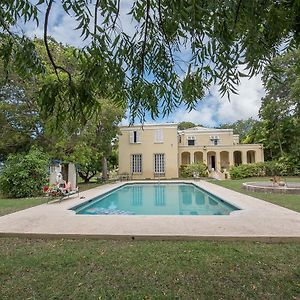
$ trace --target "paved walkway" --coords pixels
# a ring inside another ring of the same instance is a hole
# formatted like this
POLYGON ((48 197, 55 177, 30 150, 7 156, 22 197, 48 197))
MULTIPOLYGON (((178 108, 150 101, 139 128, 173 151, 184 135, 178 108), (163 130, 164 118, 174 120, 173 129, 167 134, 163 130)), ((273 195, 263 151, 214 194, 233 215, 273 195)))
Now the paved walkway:
POLYGON ((300 213, 295 212, 267 202, 220 187, 205 181, 195 181, 194 183, 199 186, 235 205, 243 209, 224 216, 136 216, 122 215, 118 216, 112 215, 76 215, 70 208, 100 194, 125 184, 121 182, 102 186, 80 193, 80 197, 86 197, 82 199, 75 196, 59 203, 44 204, 8 215, 0 217, 0 236, 59 237, 80 237, 124 239, 166 239, 187 240, 191 239, 237 240, 241 239, 271 241, 300 241, 300 213))

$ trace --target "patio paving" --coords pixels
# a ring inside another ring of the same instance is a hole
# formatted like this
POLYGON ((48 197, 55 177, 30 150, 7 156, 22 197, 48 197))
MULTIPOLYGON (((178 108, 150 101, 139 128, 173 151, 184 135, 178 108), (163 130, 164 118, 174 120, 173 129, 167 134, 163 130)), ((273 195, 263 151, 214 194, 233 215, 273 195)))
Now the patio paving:
MULTIPOLYGON (((246 240, 269 241, 300 241, 300 213, 221 187, 205 181, 192 181, 195 184, 215 195, 242 209, 234 212, 229 215, 219 216, 174 216, 102 215, 76 215, 74 211, 69 209, 98 195, 129 182, 120 182, 102 186, 80 193, 80 198, 75 196, 60 202, 41 205, 0 217, 0 236, 48 237, 91 238, 114 239, 157 239, 192 240, 196 239, 203 240, 246 240)), ((191 181, 175 180, 167 182, 191 182, 191 181)))

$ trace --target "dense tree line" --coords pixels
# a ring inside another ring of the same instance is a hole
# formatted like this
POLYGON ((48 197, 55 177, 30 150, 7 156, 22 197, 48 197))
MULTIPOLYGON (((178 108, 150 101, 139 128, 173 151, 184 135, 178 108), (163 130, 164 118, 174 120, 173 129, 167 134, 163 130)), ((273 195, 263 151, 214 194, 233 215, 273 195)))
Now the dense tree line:
MULTIPOLYGON (((11 153, 27 153, 32 145, 40 147, 53 159, 59 159, 63 161, 71 161, 78 164, 80 177, 87 181, 102 169, 103 177, 107 179, 107 158, 111 158, 115 165, 115 153, 112 142, 118 131, 118 125, 124 114, 124 108, 113 105, 110 100, 98 96, 97 105, 93 105, 93 111, 89 112, 87 120, 87 114, 80 114, 74 115, 72 104, 66 97, 63 102, 57 104, 50 113, 45 111, 39 100, 39 88, 43 85, 43 81, 55 76, 47 56, 41 40, 36 39, 34 43, 40 57, 44 59, 44 64, 48 69, 48 76, 40 75, 21 77, 15 69, 11 69, 6 78, 0 82, 0 161, 4 161, 11 153)), ((51 39, 51 47, 56 54, 55 58, 58 62, 63 61, 68 61, 68 68, 78 72, 78 64, 71 54, 75 49, 69 46, 65 46, 51 39)), ((2 64, 0 68, 1 78, 5 77, 5 70, 2 64)))

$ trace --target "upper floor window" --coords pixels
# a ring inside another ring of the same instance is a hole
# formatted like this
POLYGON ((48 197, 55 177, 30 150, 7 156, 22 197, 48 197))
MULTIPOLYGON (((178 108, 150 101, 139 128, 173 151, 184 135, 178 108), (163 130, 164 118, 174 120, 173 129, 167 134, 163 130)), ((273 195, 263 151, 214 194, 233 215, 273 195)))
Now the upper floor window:
POLYGON ((163 131, 160 127, 160 129, 155 129, 155 139, 154 137, 155 143, 163 143, 163 131))
POLYGON ((195 137, 189 137, 187 138, 188 142, 189 147, 190 146, 194 146, 195 144, 195 137))
POLYGON ((141 140, 140 137, 140 131, 131 131, 130 134, 130 143, 138 143, 142 142, 139 140, 141 140))
POLYGON ((217 145, 220 144, 220 140, 219 136, 210 136, 210 139, 213 145, 217 145))

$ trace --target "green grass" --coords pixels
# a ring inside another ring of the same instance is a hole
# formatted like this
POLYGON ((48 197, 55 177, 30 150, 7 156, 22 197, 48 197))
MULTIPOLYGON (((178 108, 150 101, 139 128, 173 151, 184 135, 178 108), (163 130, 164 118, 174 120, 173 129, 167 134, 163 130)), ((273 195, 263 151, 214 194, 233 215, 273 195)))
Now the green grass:
POLYGON ((0 198, 0 216, 1 216, 15 212, 21 210, 34 206, 42 204, 46 202, 47 202, 47 198, 43 197, 44 198, 30 198, 10 199, 6 199, 0 198))
MULTIPOLYGON (((28 208, 45 203, 49 200, 49 199, 45 197, 33 198, 22 198, 18 199, 10 198, 12 199, 7 199, 0 195, 0 216, 1 216, 15 212, 21 210, 28 208)), ((104 183, 97 183, 93 182, 95 183, 81 183, 79 184, 79 188, 80 192, 102 185, 104 183)))
MULTIPOLYGON (((300 212, 300 195, 284 194, 267 193, 257 192, 253 192, 247 191, 242 188, 242 183, 246 182, 261 181, 270 181, 270 177, 266 178, 251 178, 236 180, 210 181, 210 182, 241 193, 248 195, 270 202, 290 209, 295 211, 300 212)), ((286 178, 287 181, 300 182, 300 178, 293 177, 295 178, 286 178)))
POLYGON ((1 238, 0 243, 0 294, 2 300, 7 299, 298 299, 300 295, 300 251, 299 244, 270 244, 247 242, 184 242, 134 241, 60 240, 1 238))

